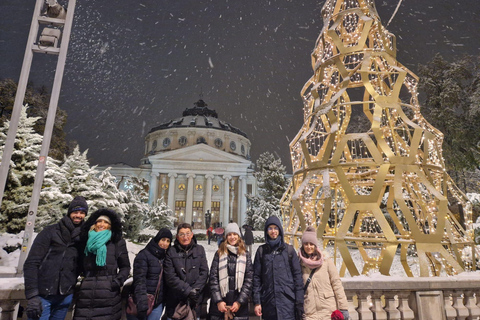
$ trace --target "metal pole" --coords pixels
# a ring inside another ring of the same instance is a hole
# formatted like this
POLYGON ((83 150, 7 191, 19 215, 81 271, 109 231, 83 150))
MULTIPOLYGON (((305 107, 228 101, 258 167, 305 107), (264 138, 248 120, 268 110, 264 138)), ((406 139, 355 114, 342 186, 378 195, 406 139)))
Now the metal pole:
POLYGON ((17 271, 17 275, 23 274, 23 266, 31 246, 40 195, 41 189, 43 183, 44 175, 55 119, 63 76, 73 19, 76 2, 76 0, 69 0, 68 4, 67 13, 63 30, 61 45, 56 70, 53 86, 46 122, 40 154, 31 198, 23 240, 19 260, 17 271))
POLYGON ((3 151, 1 164, 0 165, 0 208, 1 206, 7 179, 12 154, 22 108, 32 62, 33 56, 32 46, 36 39, 38 33, 39 25, 36 20, 40 13, 43 4, 43 0, 37 0, 33 15, 29 36, 27 42, 25 54, 17 90, 13 109, 10 121, 9 128, 3 151))

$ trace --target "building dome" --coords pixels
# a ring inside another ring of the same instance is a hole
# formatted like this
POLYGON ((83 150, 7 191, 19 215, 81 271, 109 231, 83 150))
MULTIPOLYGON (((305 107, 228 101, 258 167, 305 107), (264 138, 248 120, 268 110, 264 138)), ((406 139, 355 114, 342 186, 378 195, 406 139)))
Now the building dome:
POLYGON ((245 133, 239 129, 228 123, 219 119, 216 111, 208 108, 206 103, 201 99, 194 103, 194 107, 185 109, 180 117, 159 125, 151 129, 145 138, 145 154, 142 160, 142 165, 149 165, 148 157, 158 153, 184 148, 197 144, 206 144, 214 148, 233 154, 240 156, 246 159, 250 159, 250 152, 251 144, 245 133))

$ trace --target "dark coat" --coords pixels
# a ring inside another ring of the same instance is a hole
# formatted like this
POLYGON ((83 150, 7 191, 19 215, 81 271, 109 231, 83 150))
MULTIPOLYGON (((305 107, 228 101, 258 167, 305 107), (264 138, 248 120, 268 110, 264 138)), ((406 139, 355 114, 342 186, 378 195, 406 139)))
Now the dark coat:
POLYGON ((254 238, 253 233, 250 227, 246 227, 245 229, 244 236, 244 241, 246 245, 252 245, 254 242, 254 238))
POLYGON ((219 282, 219 255, 217 251, 212 262, 210 273, 209 283, 211 292, 210 315, 212 320, 224 320, 224 313, 219 312, 217 305, 218 302, 225 301, 227 306, 232 306, 234 302, 238 302, 240 305, 240 309, 235 314, 235 319, 242 320, 248 320, 249 313, 248 306, 248 302, 253 286, 253 267, 250 255, 250 253, 246 252, 247 258, 243 285, 240 291, 235 290, 235 281, 237 257, 238 256, 228 251, 227 266, 229 289, 229 291, 226 296, 222 299, 219 282))
POLYGON ((180 301, 186 301, 191 290, 195 288, 199 292, 203 292, 208 279, 208 265, 204 248, 200 245, 197 245, 195 239, 192 239, 192 244, 187 248, 183 248, 176 239, 174 245, 169 249, 166 256, 164 264, 164 276, 167 284, 166 297, 166 312, 169 318, 172 318, 175 308, 180 301))
POLYGON ((263 319, 268 320, 278 319, 287 320, 295 320, 295 306, 302 306, 304 301, 302 272, 297 254, 292 246, 283 242, 283 229, 278 218, 274 217, 270 217, 265 224, 265 239, 268 239, 267 228, 269 225, 274 224, 278 226, 280 231, 281 242, 278 247, 272 248, 268 243, 259 247, 255 256, 254 265, 253 298, 255 304, 261 304, 262 308, 263 319))
POLYGON ((51 295, 67 295, 72 293, 76 283, 79 272, 77 264, 80 247, 79 237, 80 233, 80 226, 76 227, 68 216, 64 216, 58 223, 45 227, 36 237, 24 265, 25 294, 27 299, 40 295, 44 297, 51 295))
POLYGON ((107 249, 106 265, 102 267, 96 265, 96 256, 92 254, 83 257, 83 270, 85 278, 83 280, 78 295, 75 308, 74 319, 84 320, 85 319, 107 319, 112 320, 117 319, 121 319, 122 309, 120 289, 130 272, 130 265, 126 243, 122 238, 120 217, 113 211, 106 209, 100 209, 92 214, 85 224, 83 230, 84 230, 83 237, 85 241, 88 233, 88 231, 100 215, 107 215, 111 221, 112 239, 106 243, 107 249))
MULTIPOLYGON (((148 301, 147 294, 155 294, 159 281, 159 276, 163 269, 163 264, 166 254, 166 250, 159 247, 158 243, 153 238, 142 251, 138 253, 134 261, 132 291, 134 295, 134 299, 137 305, 138 310, 148 310, 148 301)), ((164 280, 162 278, 154 307, 156 307, 163 302, 165 285, 164 284, 164 280)))

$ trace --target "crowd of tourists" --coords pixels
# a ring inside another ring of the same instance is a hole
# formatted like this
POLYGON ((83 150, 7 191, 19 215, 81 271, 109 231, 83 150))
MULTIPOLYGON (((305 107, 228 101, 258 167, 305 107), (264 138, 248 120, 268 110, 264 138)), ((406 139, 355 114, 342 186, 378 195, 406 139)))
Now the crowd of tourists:
POLYGON ((298 252, 284 240, 284 233, 280 220, 273 216, 267 219, 264 230, 266 243, 259 247, 253 260, 251 255, 253 239, 250 228, 247 232, 247 245, 238 224, 231 222, 224 229, 223 237, 209 269, 204 248, 198 244, 190 224, 182 223, 178 225, 175 238, 169 229, 162 228, 135 257, 133 267, 133 280, 126 303, 122 303, 122 288, 130 273, 130 265, 126 243, 122 236, 121 220, 118 214, 108 209, 97 210, 85 221, 88 211, 88 204, 83 197, 77 196, 70 204, 66 215, 57 223, 47 227, 37 235, 24 266, 25 294, 28 301, 26 309, 28 319, 64 319, 73 305, 73 319, 88 320, 121 319, 124 305, 127 319, 132 320, 186 319, 193 320, 204 318, 215 320, 231 319, 238 320, 248 320, 251 312, 265 320, 310 320, 349 319, 347 301, 336 266, 320 248, 315 228, 309 226, 303 233, 301 247, 298 252), (252 302, 255 310, 248 310, 252 302), (79 276, 82 282, 77 286, 79 276))

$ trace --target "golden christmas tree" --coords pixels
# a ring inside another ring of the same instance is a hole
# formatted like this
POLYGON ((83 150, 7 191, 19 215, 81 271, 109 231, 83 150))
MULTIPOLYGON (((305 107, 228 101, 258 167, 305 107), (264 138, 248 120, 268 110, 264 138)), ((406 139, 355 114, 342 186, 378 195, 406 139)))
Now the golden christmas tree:
POLYGON ((396 60, 395 36, 387 31, 382 25, 373 0, 327 0, 322 10, 324 26, 312 54, 313 75, 301 90, 304 103, 304 125, 290 145, 293 169, 292 181, 282 200, 282 207, 287 239, 297 245, 303 230, 309 225, 314 225, 325 246, 332 243, 341 255, 343 262, 341 274, 347 270, 352 277, 375 269, 388 276, 394 258, 400 259, 407 276, 414 276, 406 259, 418 259, 419 276, 451 275, 473 267, 461 255, 468 251, 475 262, 471 230, 465 231, 449 209, 449 203, 456 202, 463 206, 467 226, 471 225, 471 205, 446 172, 442 151, 443 135, 422 117, 417 96, 418 77, 396 60), (354 251, 360 254, 363 265, 356 265, 351 255, 354 251))

